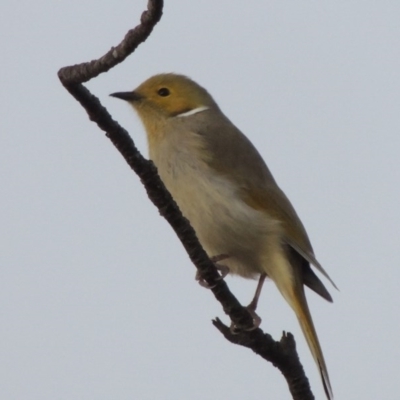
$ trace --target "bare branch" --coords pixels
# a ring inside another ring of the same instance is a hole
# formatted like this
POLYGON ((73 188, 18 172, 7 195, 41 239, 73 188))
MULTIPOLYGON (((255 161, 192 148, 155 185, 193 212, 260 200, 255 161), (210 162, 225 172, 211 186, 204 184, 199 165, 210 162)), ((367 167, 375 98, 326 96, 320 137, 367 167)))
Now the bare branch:
POLYGON ((123 61, 136 50, 136 48, 148 38, 154 27, 161 19, 163 6, 163 0, 148 0, 148 9, 142 13, 141 19, 141 23, 133 29, 129 30, 125 37, 119 45, 110 49, 107 53, 98 59, 88 62, 62 68, 58 73, 59 78, 63 84, 68 90, 68 86, 86 82, 102 73, 106 72, 123 61))
POLYGON ((274 341, 270 335, 264 333, 260 328, 253 331, 244 331, 237 333, 232 333, 231 329, 225 325, 217 318, 213 321, 213 325, 223 334, 226 339, 232 343, 249 348, 254 352, 266 360, 270 362, 281 371, 287 382, 293 399, 298 400, 310 400, 314 399, 309 383, 299 359, 293 334, 284 332, 280 341, 274 341))
MULTIPOLYGON (((149 198, 158 209, 160 213, 169 223, 181 241, 191 260, 198 270, 202 278, 210 285, 212 293, 221 304, 225 313, 229 316, 233 324, 238 327, 251 327, 253 323, 252 317, 230 291, 224 280, 220 279, 218 271, 205 252, 199 242, 195 233, 188 220, 183 217, 178 207, 159 177, 156 168, 152 162, 144 158, 139 152, 127 131, 118 124, 101 104, 98 98, 93 95, 82 83, 86 82, 102 73, 107 71, 124 60, 142 43, 147 39, 162 15, 163 0, 149 0, 147 10, 141 15, 141 23, 136 27, 128 32, 120 44, 112 48, 103 56, 96 60, 60 69, 58 76, 63 85, 88 113, 89 118, 97 124, 106 134, 130 166, 140 178, 147 192, 149 198)), ((251 331, 242 331, 235 334, 217 318, 212 324, 231 342, 250 348, 257 354, 275 365, 285 377, 294 400, 314 400, 308 381, 298 357, 293 336, 289 334, 284 334, 279 342, 274 341, 270 335, 266 334, 259 328, 251 331)))

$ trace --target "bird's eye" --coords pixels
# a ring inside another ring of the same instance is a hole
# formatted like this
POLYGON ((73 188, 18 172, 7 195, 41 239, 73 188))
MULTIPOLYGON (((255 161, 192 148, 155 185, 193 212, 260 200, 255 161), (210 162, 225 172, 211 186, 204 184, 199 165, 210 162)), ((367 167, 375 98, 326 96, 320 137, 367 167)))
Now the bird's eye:
POLYGON ((159 93, 157 94, 163 97, 169 96, 170 94, 170 93, 169 89, 162 87, 164 88, 160 88, 157 93, 159 93))

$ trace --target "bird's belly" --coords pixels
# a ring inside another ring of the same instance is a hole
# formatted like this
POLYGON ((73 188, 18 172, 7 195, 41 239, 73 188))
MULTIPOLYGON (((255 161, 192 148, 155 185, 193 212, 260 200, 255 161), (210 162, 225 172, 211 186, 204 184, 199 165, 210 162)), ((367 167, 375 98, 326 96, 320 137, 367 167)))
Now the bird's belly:
POLYGON ((231 273, 250 278, 256 277, 260 273, 264 271, 262 266, 271 251, 271 255, 275 250, 271 244, 279 244, 280 228, 279 223, 271 218, 265 213, 252 208, 240 199, 238 191, 231 182, 221 176, 217 176, 207 169, 199 170, 197 165, 195 169, 189 170, 186 164, 184 169, 176 168, 172 171, 165 170, 160 175, 166 186, 176 201, 184 216, 188 218, 208 256, 229 255, 222 263, 229 267, 231 273))

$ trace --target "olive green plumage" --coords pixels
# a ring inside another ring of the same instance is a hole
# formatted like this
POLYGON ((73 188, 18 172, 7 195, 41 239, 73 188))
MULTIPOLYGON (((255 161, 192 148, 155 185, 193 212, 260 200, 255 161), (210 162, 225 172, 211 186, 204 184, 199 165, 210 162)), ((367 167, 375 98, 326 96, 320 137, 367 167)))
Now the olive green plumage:
POLYGON ((242 134, 222 112, 207 90, 185 76, 173 74, 161 74, 150 78, 133 91, 116 93, 111 96, 127 100, 136 110, 144 125, 148 139, 150 157, 157 167, 161 178, 184 214, 189 220, 209 256, 229 255, 223 262, 231 272, 250 279, 265 275, 272 279, 295 313, 320 371, 328 399, 333 399, 328 373, 304 293, 304 284, 329 301, 333 300, 324 285, 311 268, 311 264, 334 284, 316 259, 305 229, 289 200, 278 186, 259 153, 246 136, 242 134))

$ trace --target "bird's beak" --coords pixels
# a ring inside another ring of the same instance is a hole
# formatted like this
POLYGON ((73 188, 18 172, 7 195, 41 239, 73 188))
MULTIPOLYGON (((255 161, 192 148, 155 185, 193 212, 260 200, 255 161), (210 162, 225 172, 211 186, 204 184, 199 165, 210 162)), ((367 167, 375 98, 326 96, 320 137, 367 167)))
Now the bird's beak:
POLYGON ((132 102, 141 100, 143 97, 137 93, 133 91, 129 92, 118 92, 110 94, 110 96, 121 99, 127 101, 132 102))

